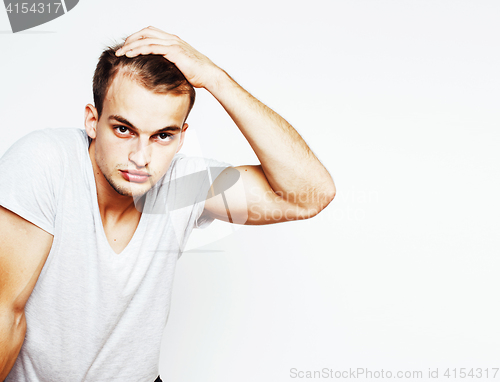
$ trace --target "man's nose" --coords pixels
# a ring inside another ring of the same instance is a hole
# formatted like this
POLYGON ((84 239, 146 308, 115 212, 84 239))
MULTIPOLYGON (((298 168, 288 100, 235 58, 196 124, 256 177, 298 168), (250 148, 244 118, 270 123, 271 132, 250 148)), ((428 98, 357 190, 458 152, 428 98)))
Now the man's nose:
POLYGON ((148 139, 147 138, 143 139, 139 137, 134 143, 133 149, 128 159, 133 162, 137 167, 143 167, 147 166, 150 162, 151 158, 151 152, 152 148, 148 139))

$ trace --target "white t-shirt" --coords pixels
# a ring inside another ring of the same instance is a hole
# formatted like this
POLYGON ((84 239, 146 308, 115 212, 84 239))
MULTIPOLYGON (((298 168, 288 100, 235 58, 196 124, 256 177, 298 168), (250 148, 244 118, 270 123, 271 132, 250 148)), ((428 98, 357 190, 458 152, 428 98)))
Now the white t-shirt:
POLYGON ((176 155, 167 173, 147 194, 143 211, 137 230, 126 248, 119 255, 113 251, 106 238, 98 207, 95 180, 88 152, 89 140, 83 129, 44 129, 29 134, 15 143, 0 160, 0 204, 53 235, 54 239, 48 258, 26 306, 27 332, 21 351, 6 381, 46 382, 69 381, 154 381, 158 374, 160 343, 169 312, 171 292, 176 262, 194 226, 209 225, 212 220, 197 221, 204 208, 204 200, 212 181, 229 165, 218 161, 176 155))

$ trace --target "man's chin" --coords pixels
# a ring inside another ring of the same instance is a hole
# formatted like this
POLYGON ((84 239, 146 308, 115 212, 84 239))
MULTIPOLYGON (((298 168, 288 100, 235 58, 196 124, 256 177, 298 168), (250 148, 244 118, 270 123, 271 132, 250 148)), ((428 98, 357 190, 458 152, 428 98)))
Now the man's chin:
POLYGON ((135 200, 135 198, 139 198, 143 196, 151 189, 151 185, 149 183, 145 184, 137 184, 131 183, 128 188, 127 191, 127 196, 133 197, 135 200))
POLYGON ((107 181, 111 186, 118 194, 123 196, 136 198, 140 198, 146 194, 153 186, 148 182, 140 183, 126 182, 126 184, 118 184, 107 181))

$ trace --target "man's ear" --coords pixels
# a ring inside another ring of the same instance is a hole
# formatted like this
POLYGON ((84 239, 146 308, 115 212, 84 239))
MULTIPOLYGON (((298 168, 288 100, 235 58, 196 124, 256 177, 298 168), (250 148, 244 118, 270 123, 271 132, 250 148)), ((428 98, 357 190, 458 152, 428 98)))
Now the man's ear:
POLYGON ((87 134, 90 138, 95 139, 96 137, 96 132, 98 117, 97 109, 92 105, 91 104, 87 104, 85 108, 84 123, 87 134))
POLYGON ((179 133, 180 135, 178 149, 177 147, 176 153, 178 153, 182 147, 183 145, 185 133, 187 129, 190 126, 186 123, 184 123, 181 133, 179 133))

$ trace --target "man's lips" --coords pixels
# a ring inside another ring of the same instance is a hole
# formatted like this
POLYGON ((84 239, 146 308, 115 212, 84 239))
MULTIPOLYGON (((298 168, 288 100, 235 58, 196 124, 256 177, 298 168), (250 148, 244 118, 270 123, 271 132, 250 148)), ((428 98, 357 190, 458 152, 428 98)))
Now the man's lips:
POLYGON ((131 170, 120 170, 120 172, 124 178, 128 181, 138 183, 143 183, 147 181, 149 179, 150 175, 146 172, 137 171, 131 170))

